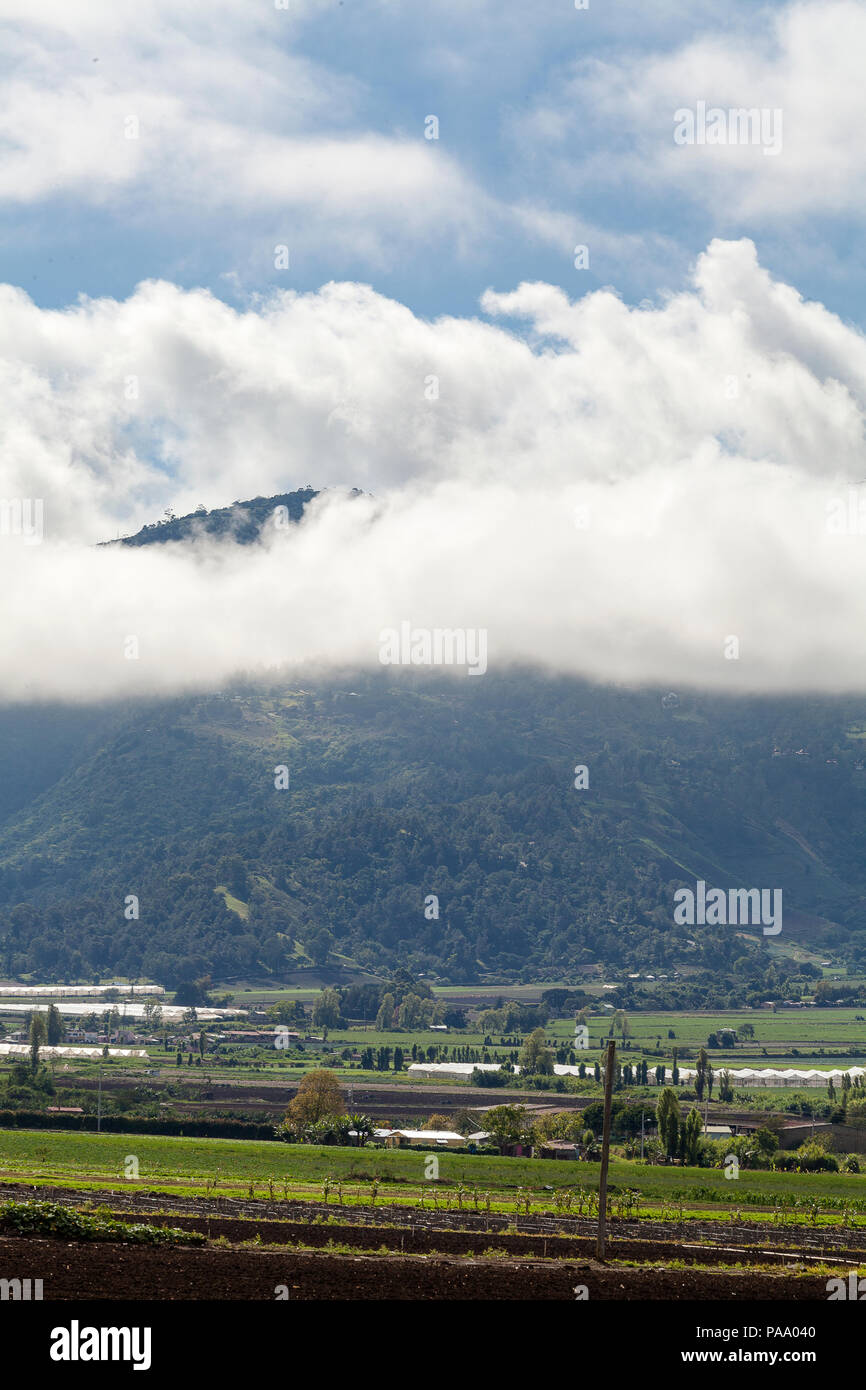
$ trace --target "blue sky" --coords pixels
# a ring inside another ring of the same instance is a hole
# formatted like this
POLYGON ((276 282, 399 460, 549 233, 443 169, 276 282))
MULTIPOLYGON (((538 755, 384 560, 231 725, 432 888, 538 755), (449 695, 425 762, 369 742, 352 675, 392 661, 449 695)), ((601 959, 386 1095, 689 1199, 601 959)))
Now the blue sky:
POLYGON ((231 304, 274 286, 311 290, 330 280, 361 280, 426 316, 476 313, 481 292, 541 279, 576 295, 609 284, 631 303, 682 287, 690 265, 714 236, 753 238, 763 266, 847 318, 863 323, 866 306, 859 264, 864 202, 853 193, 863 171, 849 122, 855 98, 852 64, 866 29, 863 3, 734 4, 591 0, 585 11, 564 0, 410 3, 406 0, 289 0, 285 10, 263 0, 126 4, 5 0, 0 9, 6 33, 4 143, 15 154, 0 185, 0 273, 44 306, 70 305, 78 295, 126 297, 141 279, 164 278, 186 288, 204 285, 231 304), (786 142, 772 169, 760 150, 675 150, 672 140, 673 110, 703 100, 723 106, 782 107, 786 142), (289 270, 274 269, 276 245, 290 246, 289 270), (575 270, 573 248, 589 245, 589 268, 575 270), (131 114, 141 123, 137 140, 124 139, 123 124, 131 114), (439 140, 424 140, 425 117, 439 118, 439 140), (842 165, 824 187, 827 162, 842 165))

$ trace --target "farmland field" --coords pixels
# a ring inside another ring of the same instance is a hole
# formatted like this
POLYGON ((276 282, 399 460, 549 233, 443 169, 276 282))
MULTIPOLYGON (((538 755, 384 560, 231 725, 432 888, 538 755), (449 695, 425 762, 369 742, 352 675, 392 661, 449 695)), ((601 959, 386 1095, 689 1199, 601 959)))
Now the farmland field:
POLYGON ((607 1261, 596 1262, 593 1206, 599 1168, 592 1164, 439 1154, 439 1179, 424 1181, 425 1155, 234 1141, 9 1131, 0 1134, 0 1201, 22 1211, 47 1199, 52 1213, 67 1207, 111 1216, 119 1233, 130 1223, 179 1228, 181 1235, 157 1252, 139 1244, 132 1252, 117 1233, 113 1245, 79 1245, 71 1262, 69 1241, 51 1243, 8 1230, 0 1207, 0 1254, 5 1278, 25 1278, 36 1266, 53 1301, 91 1297, 175 1299, 272 1299, 281 1287, 294 1299, 571 1299, 577 1283, 591 1299, 826 1300, 828 1281, 866 1267, 866 1177, 749 1172, 733 1192, 721 1173, 698 1168, 659 1169, 613 1160, 607 1261), (136 1181, 122 1177, 131 1155, 140 1167, 136 1181), (180 1237, 205 1241, 198 1250, 185 1248, 180 1237))
MULTIPOLYGON (((123 1178, 125 1159, 132 1154, 138 1161, 138 1181, 158 1185, 171 1179, 196 1185, 216 1176, 225 1183, 254 1181, 321 1186, 322 1180, 368 1183, 375 1179, 384 1187, 424 1186, 424 1151, 358 1149, 245 1140, 0 1130, 0 1175, 33 1178, 123 1178)), ((769 1206, 788 1197, 866 1203, 866 1174, 747 1171, 733 1184, 719 1169, 653 1166, 614 1157, 610 1166, 610 1182, 616 1189, 633 1189, 648 1204, 680 1200, 703 1207, 733 1208, 757 1202, 769 1206)), ((469 1185, 504 1192, 527 1187, 536 1192, 559 1187, 596 1188, 599 1164, 437 1152, 439 1183, 443 1186, 469 1185)))
MULTIPOLYGON (((0 1198, 45 1198, 87 1207, 98 1202, 117 1214, 141 1212, 206 1234, 217 1282, 226 1270, 225 1288, 256 1288, 265 1262, 246 1248, 251 1239, 289 1246, 308 1287, 338 1288, 351 1264, 370 1260, 369 1283, 332 1296, 374 1296, 376 1259, 405 1264, 394 1289, 416 1279, 435 1296, 484 1296, 480 1291, 521 1286, 527 1297, 562 1298, 572 1252, 591 1253, 599 1163, 280 1142, 262 1140, 0 1128, 0 1198), (468 1260, 465 1279, 439 1260, 468 1260), (518 1274, 517 1258, 534 1261, 536 1275, 518 1274)), ((756 1297, 820 1297, 823 1286, 806 1272, 823 1260, 828 1270, 866 1264, 866 1173, 743 1170, 734 1182, 720 1168, 640 1163, 620 1141, 609 1164, 609 1212, 618 1284, 600 1267, 592 1277, 600 1299, 632 1286, 643 1296, 737 1298, 746 1287, 756 1297), (752 1284, 737 1284, 747 1264, 752 1284)), ((474 1011, 468 1028, 383 1030, 369 1024, 306 1032, 302 1045, 287 1056, 268 1044, 239 1041, 178 1067, 174 1047, 151 1047, 149 1059, 48 1059, 52 1082, 93 1115, 99 1088, 104 1114, 122 1114, 132 1086, 152 1117, 184 1123, 229 1115, 272 1124, 287 1106, 305 1072, 325 1066, 333 1069, 347 1107, 369 1111, 376 1124, 420 1124, 433 1112, 449 1119, 468 1106, 481 1120, 484 1105, 527 1103, 537 1115, 561 1109, 572 1115, 602 1093, 592 1076, 561 1091, 531 1083, 490 1092, 457 1077, 422 1078, 392 1069, 394 1049, 425 1059, 517 1056, 527 1033, 483 1026, 476 1012, 516 995, 514 989, 455 990, 453 997, 474 1011), (388 1069, 358 1065, 363 1050, 386 1050, 388 1069)), ((780 1065, 835 1067, 866 1061, 866 1019, 856 1008, 629 1013, 616 1021, 617 1061, 671 1066, 675 1049, 686 1067, 715 1032, 735 1031, 736 1046, 708 1047, 713 1068, 780 1065)), ((736 1091, 733 1110, 808 1113, 794 1098, 795 1088, 736 1091)), ((579 1055, 589 1063, 600 1057, 614 1022, 612 1010, 588 1012, 590 1047, 579 1055)), ((251 1010, 317 991, 249 989, 236 1002, 251 1010)), ((543 1031, 550 1046, 571 1050, 574 1016, 550 1020, 543 1031)), ((79 1279, 102 1279, 102 1254, 78 1262, 79 1279)), ((648 1095, 654 1106, 658 1089, 622 1086, 616 1099, 648 1095)), ((168 1265, 194 1268, 194 1253, 176 1249, 168 1265)), ((57 1297, 68 1287, 61 1267, 54 1273, 57 1297)), ((707 1118, 725 1118, 725 1107, 714 1099, 707 1118)), ((828 1105, 825 1087, 808 1092, 808 1099, 828 1105)), ((538 1002, 540 987, 526 987, 524 1001, 538 1002)), ((0 1077, 12 1078, 12 1060, 0 1064, 0 1077)), ((154 1262, 154 1289, 163 1287, 154 1262)), ((389 1285, 379 1274, 381 1297, 389 1285)))

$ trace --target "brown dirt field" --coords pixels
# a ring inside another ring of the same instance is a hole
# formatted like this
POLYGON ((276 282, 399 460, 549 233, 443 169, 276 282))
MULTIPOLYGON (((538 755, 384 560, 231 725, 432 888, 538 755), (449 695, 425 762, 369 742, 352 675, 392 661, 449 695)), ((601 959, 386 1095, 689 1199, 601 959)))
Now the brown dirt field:
MULTIPOLYGON (((234 1245, 259 1239, 268 1246, 293 1245, 327 1247, 330 1243, 379 1252, 384 1245, 395 1253, 416 1254, 483 1255, 490 1250, 505 1251, 512 1255, 555 1260, 592 1259, 597 1245, 593 1238, 548 1237, 497 1232, 485 1234, 452 1230, 361 1226, 354 1224, 313 1225, 288 1221, 268 1221, 174 1215, 151 1215, 148 1222, 200 1233, 214 1239, 224 1237, 234 1245)), ((618 1261, 675 1261, 707 1266, 746 1265, 775 1265, 788 1270, 806 1271, 816 1257, 758 1248, 713 1247, 662 1242, 618 1239, 609 1246, 610 1257, 618 1261)), ((858 1267, 855 1257, 832 1260, 834 1264, 858 1267)), ((118 1220, 134 1221, 142 1218, 118 1212, 118 1220)))
MULTIPOLYGON (((264 1075, 255 1081, 234 1079, 224 1075, 212 1076, 207 1083, 200 1075, 192 1079, 176 1075, 172 1064, 156 1077, 147 1077, 147 1085, 157 1092, 164 1092, 170 1084, 182 1093, 171 1101, 175 1110, 204 1115, 211 1111, 245 1112, 258 1117, 264 1112, 283 1113, 296 1093, 300 1077, 285 1079, 264 1075)), ((350 1073, 339 1074, 343 1089, 352 1093, 351 1109, 363 1111, 378 1121, 388 1119, 401 1123, 439 1112, 449 1114, 459 1108, 481 1109, 497 1103, 488 1090, 461 1085, 416 1085, 369 1081, 353 1082, 350 1073)), ((592 1102, 592 1098, 558 1094, 554 1097, 538 1092, 509 1090, 509 1103, 522 1104, 539 1113, 550 1111, 581 1110, 592 1102)), ((128 1091, 135 1082, 134 1077, 103 1078, 103 1091, 128 1091)), ((80 1077, 74 1085, 94 1093, 99 1082, 93 1077, 80 1077)))
MULTIPOLYGON (((149 1192, 134 1184, 86 1191, 20 1182, 0 1182, 0 1198, 53 1200, 71 1206, 106 1205, 119 1217, 125 1215, 182 1226, 189 1217, 193 1228, 215 1236, 235 1230, 237 1240, 253 1239, 257 1233, 272 1243, 290 1243, 298 1237, 291 1232, 324 1232, 325 1244, 336 1227, 315 1222, 338 1222, 345 1231, 372 1230, 376 1237, 342 1235, 339 1240, 365 1248, 377 1248, 385 1239, 381 1228, 391 1227, 388 1243, 396 1249, 424 1251, 430 1249, 463 1251, 507 1248, 517 1254, 581 1258, 594 1252, 596 1225, 592 1219, 555 1216, 516 1216, 400 1207, 381 1202, 375 1207, 223 1195, 209 1198, 149 1192), (465 1237, 465 1244, 437 1240, 440 1234, 465 1237), (438 1237, 431 1244, 424 1244, 425 1234, 438 1237)), ((613 1218, 609 1224, 610 1254, 625 1259, 674 1258, 716 1264, 743 1262, 794 1264, 820 1261, 866 1265, 866 1230, 778 1226, 771 1223, 677 1223, 613 1218)))
POLYGON ((677 1300, 748 1301, 753 1300, 826 1301, 826 1277, 749 1273, 720 1273, 692 1270, 635 1270, 589 1262, 526 1262, 504 1259, 467 1259, 443 1256, 351 1255, 301 1251, 283 1252, 211 1248, 191 1249, 78 1243, 0 1236, 0 1270, 4 1278, 42 1278, 45 1301, 94 1299, 125 1300, 275 1300, 278 1286, 286 1286, 290 1300, 396 1300, 575 1301, 575 1287, 585 1286, 590 1300, 677 1300))

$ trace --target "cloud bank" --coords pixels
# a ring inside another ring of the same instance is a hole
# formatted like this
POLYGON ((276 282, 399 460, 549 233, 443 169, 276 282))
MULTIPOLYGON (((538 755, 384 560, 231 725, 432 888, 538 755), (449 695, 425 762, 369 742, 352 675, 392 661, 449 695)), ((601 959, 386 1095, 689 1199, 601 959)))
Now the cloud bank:
POLYGON ((688 289, 633 309, 608 290, 572 301, 557 287, 533 283, 482 298, 483 318, 425 321, 361 284, 331 284, 312 294, 281 293, 237 311, 208 294, 147 282, 125 301, 83 301, 63 312, 45 311, 11 286, 0 290, 0 498, 44 501, 44 539, 0 534, 0 699, 97 698, 218 686, 236 671, 273 671, 286 664, 378 666, 379 632, 407 620, 417 627, 487 629, 490 671, 519 662, 596 679, 763 691, 866 689, 866 490, 866 446, 866 337, 762 270, 751 241, 714 242, 698 260, 688 289), (96 549, 93 543, 153 519, 169 504, 179 513, 307 484, 333 488, 295 529, 269 528, 254 548, 227 543, 96 549), (354 485, 373 495, 350 501, 340 490, 354 485), (138 658, 127 660, 128 637, 137 639, 138 658))

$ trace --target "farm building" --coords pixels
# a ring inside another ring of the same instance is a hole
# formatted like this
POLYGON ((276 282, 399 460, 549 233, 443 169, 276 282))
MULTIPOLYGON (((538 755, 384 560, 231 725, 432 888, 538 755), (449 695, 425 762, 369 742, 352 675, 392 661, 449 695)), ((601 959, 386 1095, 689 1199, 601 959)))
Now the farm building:
POLYGON ((463 1135, 452 1131, 398 1129, 391 1132, 384 1142, 389 1147, 429 1147, 458 1148, 465 1146, 467 1141, 463 1135))
POLYGON ((47 998, 51 999, 84 997, 89 998, 98 998, 110 990, 116 990, 122 995, 139 995, 162 996, 166 992, 162 986, 154 985, 133 985, 121 983, 107 984, 97 986, 65 985, 35 986, 0 985, 0 998, 24 998, 28 999, 47 998))
POLYGON ((705 1125, 702 1131, 703 1137, 713 1140, 730 1138, 734 1136, 734 1132, 730 1125, 711 1123, 705 1125))
MULTIPOLYGON (((732 1084, 739 1087, 764 1087, 768 1088, 801 1087, 826 1087, 831 1078, 835 1086, 840 1086, 844 1074, 852 1078, 866 1076, 866 1068, 850 1067, 846 1069, 821 1070, 728 1068, 732 1084)), ((500 1063, 427 1062, 410 1064, 409 1074, 420 1077, 455 1077, 468 1078, 474 1070, 495 1071, 500 1069, 500 1063)), ((579 1075, 578 1066, 555 1064, 554 1071, 556 1076, 579 1075)), ((696 1075, 695 1068, 679 1067, 679 1083, 693 1081, 696 1075)), ((671 1086, 670 1067, 666 1067, 666 1075, 663 1085, 671 1086)), ((648 1079, 650 1085, 657 1084, 651 1068, 648 1079)), ((520 1074, 520 1066, 513 1066, 514 1073, 520 1074)), ((725 1068, 716 1066, 717 1072, 725 1068)))
MULTIPOLYGON (((851 1067, 844 1070, 836 1069, 826 1071, 815 1069, 753 1069, 749 1068, 729 1069, 732 1084, 736 1086, 777 1088, 784 1087, 826 1087, 831 1079, 836 1086, 840 1086, 844 1075, 849 1075, 852 1079, 866 1075, 866 1069, 859 1067, 851 1067)), ((692 1081, 697 1074, 692 1068, 680 1068, 680 1081, 692 1081)))
MULTIPOLYGON (((40 1057, 63 1057, 92 1058, 101 1056, 103 1049, 92 1047, 75 1047, 64 1045, 42 1045, 39 1050, 40 1057)), ((0 1046, 0 1056, 29 1057, 30 1053, 29 1045, 2 1042, 0 1046)), ((144 1049, 125 1049, 112 1046, 106 1046, 109 1057, 134 1057, 147 1058, 148 1054, 144 1049)))
POLYGON ((577 1156, 577 1145, 571 1141, 552 1139, 546 1141, 534 1151, 534 1156, 547 1159, 554 1159, 575 1160, 577 1156))
POLYGON ((409 1064, 408 1070, 409 1074, 416 1077, 430 1077, 435 1078, 447 1076, 466 1078, 470 1076, 473 1070, 486 1071, 484 1070, 496 1071, 500 1069, 500 1063, 425 1062, 409 1064))

